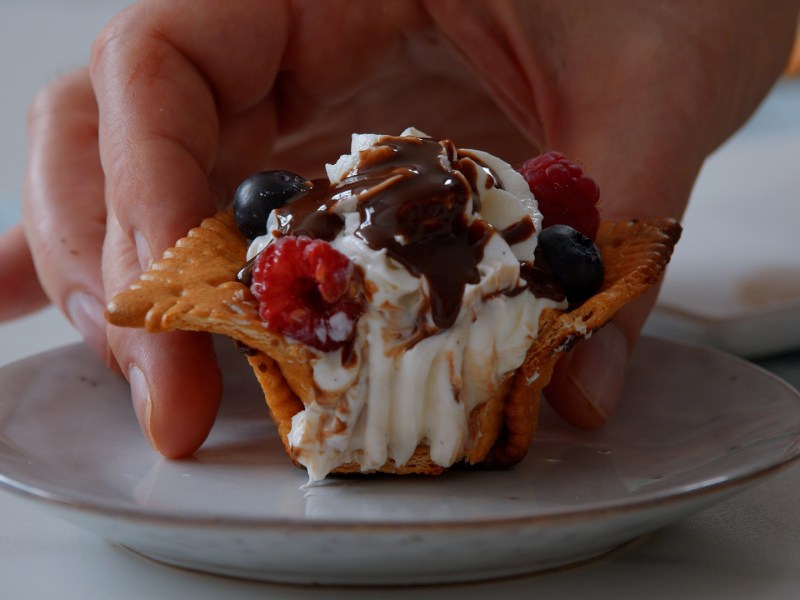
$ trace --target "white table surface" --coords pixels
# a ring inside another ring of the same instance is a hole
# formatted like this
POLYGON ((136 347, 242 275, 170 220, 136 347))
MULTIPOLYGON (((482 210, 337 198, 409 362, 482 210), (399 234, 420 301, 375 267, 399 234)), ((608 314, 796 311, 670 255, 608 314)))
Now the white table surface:
MULTIPOLYGON (((307 588, 240 581, 174 569, 137 557, 53 516, 36 503, 6 491, 0 491, 0 598, 124 599, 143 598, 373 598, 461 598, 465 597, 552 598, 787 598, 800 598, 800 464, 796 464, 724 503, 647 536, 601 560, 582 566, 542 575, 468 585, 398 589, 307 588)), ((59 72, 84 61, 92 38, 103 22, 125 3, 118 0, 3 0, 0 4, 0 135, 0 231, 17 219, 24 157, 24 113, 34 90, 59 72)), ((80 339, 67 322, 50 308, 34 316, 0 327, 0 365, 80 339)), ((764 363, 797 385, 800 381, 800 354, 794 353, 764 363)))

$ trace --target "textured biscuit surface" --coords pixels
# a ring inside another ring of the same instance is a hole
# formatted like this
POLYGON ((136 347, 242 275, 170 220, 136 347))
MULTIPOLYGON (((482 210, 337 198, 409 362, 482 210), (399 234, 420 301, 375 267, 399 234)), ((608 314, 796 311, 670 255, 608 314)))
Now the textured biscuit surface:
MULTIPOLYGON (((245 262, 247 244, 229 212, 220 212, 189 232, 128 290, 115 297, 108 305, 106 315, 112 325, 144 328, 151 333, 179 329, 223 334, 240 342, 262 389, 281 438, 291 457, 287 439, 293 416, 311 402, 322 399, 314 385, 310 363, 311 351, 266 329, 258 314, 258 304, 248 288, 235 279, 245 262)), ((470 416, 471 442, 462 461, 469 464, 511 465, 524 458, 536 427, 540 393, 549 381, 559 355, 607 323, 627 303, 643 294, 648 288, 659 281, 682 230, 674 220, 662 219, 602 223, 596 241, 603 257, 606 274, 602 289, 579 307, 566 311, 546 309, 540 318, 539 333, 522 366, 505 381, 497 395, 477 407, 470 416)), ((430 460, 428 449, 421 445, 407 463, 399 466, 390 461, 377 471, 398 474, 417 473, 436 474, 444 470, 430 460)), ((334 470, 338 473, 361 472, 358 463, 348 463, 334 470)))

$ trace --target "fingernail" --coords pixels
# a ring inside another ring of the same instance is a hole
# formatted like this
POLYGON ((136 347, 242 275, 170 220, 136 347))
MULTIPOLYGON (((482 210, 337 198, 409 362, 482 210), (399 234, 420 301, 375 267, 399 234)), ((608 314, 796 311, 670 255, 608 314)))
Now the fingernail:
POLYGON ((106 325, 104 317, 104 307, 96 297, 84 292, 78 291, 73 293, 66 299, 65 308, 68 317, 72 324, 80 333, 89 347, 100 357, 104 359, 106 352, 106 325))
POLYGON ((136 250, 139 264, 142 271, 143 272, 147 271, 150 267, 152 263, 152 259, 150 249, 147 241, 143 235, 139 230, 134 230, 133 233, 136 250))
POLYGON ((148 383, 142 371, 135 365, 131 365, 128 372, 128 378, 131 389, 131 395, 133 407, 141 429, 150 445, 155 448, 151 430, 152 400, 149 390, 148 383))
POLYGON ((595 333, 591 339, 591 343, 580 344, 574 349, 568 377, 590 405, 604 421, 608 419, 616 406, 623 385, 628 352, 628 341, 622 330, 612 323, 595 333))

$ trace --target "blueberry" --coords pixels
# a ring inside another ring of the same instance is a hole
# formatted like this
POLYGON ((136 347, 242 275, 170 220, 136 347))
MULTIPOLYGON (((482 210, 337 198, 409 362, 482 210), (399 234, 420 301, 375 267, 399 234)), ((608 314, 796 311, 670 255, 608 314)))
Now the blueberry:
POLYGON ((604 266, 598 249, 592 240, 570 226, 558 224, 545 228, 538 237, 538 243, 542 253, 554 277, 562 287, 570 304, 580 304, 596 293, 600 288, 604 279, 604 266))
POLYGON ((248 239, 253 239, 266 233, 266 227, 267 219, 271 211, 282 206, 288 201, 307 188, 308 182, 298 175, 287 171, 274 170, 261 172, 253 175, 244 180, 239 186, 234 196, 233 205, 234 218, 239 229, 248 239))

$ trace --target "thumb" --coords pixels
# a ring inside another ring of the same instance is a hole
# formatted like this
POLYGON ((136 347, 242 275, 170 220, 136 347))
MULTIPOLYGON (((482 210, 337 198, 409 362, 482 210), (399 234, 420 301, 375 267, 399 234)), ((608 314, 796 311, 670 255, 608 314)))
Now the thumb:
POLYGON ((559 359, 552 374, 552 379, 544 391, 545 398, 555 411, 570 424, 587 429, 597 428, 605 424, 617 406, 623 388, 628 360, 635 346, 641 328, 655 302, 658 291, 658 285, 644 295, 622 309, 611 322, 559 359))

